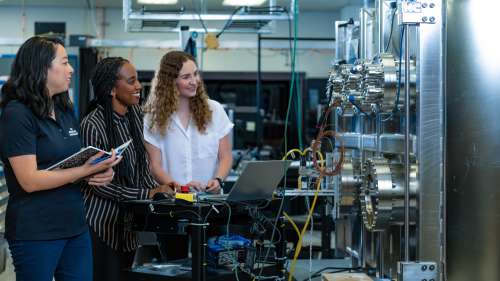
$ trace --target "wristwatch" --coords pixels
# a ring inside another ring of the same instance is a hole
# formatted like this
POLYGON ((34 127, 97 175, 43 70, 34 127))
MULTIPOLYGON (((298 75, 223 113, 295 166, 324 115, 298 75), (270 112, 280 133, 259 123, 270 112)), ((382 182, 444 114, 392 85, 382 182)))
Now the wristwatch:
POLYGON ((219 177, 217 177, 213 178, 218 181, 220 187, 222 188, 224 187, 224 183, 223 179, 219 177))

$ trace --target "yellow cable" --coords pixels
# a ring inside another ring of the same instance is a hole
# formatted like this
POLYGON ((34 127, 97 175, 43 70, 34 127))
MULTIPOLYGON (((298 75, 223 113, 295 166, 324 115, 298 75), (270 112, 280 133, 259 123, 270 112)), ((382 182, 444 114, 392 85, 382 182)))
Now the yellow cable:
MULTIPOLYGON (((285 156, 282 157, 282 160, 286 160, 290 154, 291 155, 293 152, 297 152, 299 155, 303 155, 301 151, 299 149, 295 148, 296 149, 292 149, 288 151, 285 155, 285 156)), ((300 186, 300 177, 299 175, 298 186, 300 186)), ((274 199, 274 192, 272 198, 274 199)), ((293 158, 295 158, 294 156, 293 158)))
MULTIPOLYGON (((296 262, 301 250, 302 244, 302 239, 304 234, 307 229, 309 223, 315 208, 316 203, 318 198, 321 182, 323 175, 321 173, 317 180, 317 184, 316 189, 311 207, 307 218, 304 226, 301 232, 299 232, 299 229, 290 217, 284 212, 285 217, 292 223, 292 225, 299 236, 298 242, 295 251, 294 257, 291 264, 289 274, 288 281, 292 281, 293 275, 295 270, 296 262)), ((283 158, 285 161, 291 153, 296 152, 301 156, 305 156, 308 151, 314 151, 309 147, 302 151, 298 149, 293 149, 287 152, 283 158)), ((316 151, 317 155, 319 156, 320 160, 321 167, 325 166, 324 157, 320 151, 316 151)), ((299 175, 298 184, 298 188, 300 191, 301 187, 300 180, 300 176, 299 175)))
POLYGON ((302 151, 304 154, 309 151, 311 151, 313 150, 309 147, 308 147, 302 151))
MULTIPOLYGON (((316 150, 316 153, 319 157, 320 159, 320 163, 323 168, 324 162, 324 158, 322 152, 318 150, 317 152, 316 150)), ((305 156, 308 151, 314 152, 313 151, 311 147, 309 147, 304 150, 303 150, 301 155, 304 156, 305 156)))
POLYGON ((296 149, 292 149, 286 153, 284 157, 283 156, 282 160, 286 160, 290 154, 294 153, 292 152, 296 152, 300 155, 302 155, 302 152, 300 150, 295 148, 296 149))
POLYGON ((285 212, 283 212, 283 213, 285 217, 291 224, 296 232, 298 236, 299 238, 300 236, 300 231, 298 227, 290 216, 285 212))
POLYGON ((324 167, 325 164, 323 154, 319 151, 315 152, 317 153, 320 159, 320 166, 323 167, 324 167))
MULTIPOLYGON (((286 160, 288 157, 290 155, 295 152, 299 154, 299 156, 303 156, 306 154, 303 152, 307 151, 307 149, 303 151, 298 150, 300 149, 295 148, 288 151, 282 159, 282 160, 286 160)), ((297 182, 297 187, 300 191, 301 187, 301 178, 299 174, 297 182)), ((294 156, 293 158, 295 158, 294 156)))
POLYGON ((302 238, 304 234, 307 229, 308 225, 314 211, 314 210, 317 200, 319 194, 320 186, 321 186, 322 174, 317 180, 317 186, 313 201, 307 218, 304 226, 300 234, 298 242, 295 251, 294 257, 291 264, 288 279, 288 281, 292 281, 293 275, 295 270, 296 262, 301 250, 302 244, 302 238))
MULTIPOLYGON (((311 147, 309 147, 301 151, 297 148, 289 150, 282 159, 282 160, 286 160, 288 157, 290 155, 295 152, 299 154, 301 156, 306 156, 307 152, 312 151, 311 147)), ((324 163, 324 159, 322 153, 319 151, 316 152, 320 159, 320 166, 323 167, 324 163)), ((299 176, 297 182, 297 189, 300 190, 302 189, 301 180, 301 176, 299 176)))

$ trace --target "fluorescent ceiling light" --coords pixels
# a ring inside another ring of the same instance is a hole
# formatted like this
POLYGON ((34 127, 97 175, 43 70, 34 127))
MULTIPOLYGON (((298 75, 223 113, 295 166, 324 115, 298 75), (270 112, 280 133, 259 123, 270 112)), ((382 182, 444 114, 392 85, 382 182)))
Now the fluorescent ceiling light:
POLYGON ((158 4, 156 5, 162 4, 166 5, 177 4, 178 1, 176 0, 138 0, 136 1, 140 4, 158 4))
POLYGON ((223 5, 230 6, 259 6, 266 2, 266 0, 224 0, 223 3, 223 5))

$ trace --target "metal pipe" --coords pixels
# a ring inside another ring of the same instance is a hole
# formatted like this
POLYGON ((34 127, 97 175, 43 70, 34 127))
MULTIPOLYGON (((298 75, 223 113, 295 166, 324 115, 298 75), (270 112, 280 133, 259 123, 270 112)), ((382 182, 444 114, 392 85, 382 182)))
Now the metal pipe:
POLYGON ((384 278, 384 269, 385 267, 384 262, 385 264, 384 255, 384 250, 385 244, 384 246, 385 231, 383 231, 379 233, 379 256, 379 266, 380 270, 379 275, 380 273, 379 278, 384 278))
POLYGON ((204 0, 200 0, 200 14, 206 14, 207 12, 207 4, 206 2, 208 1, 204 0))
POLYGON ((380 153, 380 146, 379 141, 382 131, 381 133, 382 127, 382 113, 378 112, 378 110, 377 109, 376 120, 376 124, 375 122, 376 130, 376 140, 375 144, 377 149, 376 150, 377 153, 380 153))
POLYGON ((410 123, 410 47, 410 35, 409 24, 404 24, 405 32, 405 43, 404 47, 405 57, 405 80, 404 84, 405 88, 405 147, 404 151, 405 159, 405 172, 404 205, 404 249, 405 261, 409 262, 409 231, 410 193, 410 123))
POLYGON ((380 54, 384 52, 384 32, 383 28, 384 16, 384 11, 383 7, 384 3, 384 0, 376 0, 376 5, 377 19, 378 17, 377 24, 377 33, 378 37, 377 46, 377 50, 378 54, 380 54))
MULTIPOLYGON (((364 125, 364 115, 363 115, 360 113, 359 112, 357 116, 359 125, 358 131, 359 129, 362 136, 365 132, 364 125)), ((364 148, 364 141, 362 138, 360 141, 360 142, 361 163, 365 163, 366 157, 366 152, 364 148)))
POLYGON ((370 52, 373 48, 373 46, 370 41, 369 43, 368 36, 369 35, 368 28, 369 18, 373 18, 375 16, 375 12, 369 9, 362 8, 359 15, 360 19, 360 59, 364 59, 368 58, 370 52), (369 45, 370 43, 370 48, 368 47, 369 45))
POLYGON ((367 231, 366 231, 364 223, 361 222, 361 228, 360 243, 360 247, 359 245, 360 251, 359 249, 360 256, 358 260, 358 266, 364 268, 366 264, 366 249, 367 251, 366 243, 366 239, 367 231))
POLYGON ((366 43, 367 45, 366 39, 366 35, 367 31, 366 30, 367 20, 366 13, 365 9, 361 8, 359 16, 360 20, 360 59, 362 60, 366 59, 366 47, 367 49, 366 43))
POLYGON ((131 5, 130 1, 132 0, 123 0, 122 17, 122 18, 124 21, 124 30, 127 31, 128 21, 128 16, 131 12, 131 5))
POLYGON ((199 20, 200 18, 205 21, 220 20, 227 20, 231 19, 236 21, 237 20, 282 20, 284 21, 289 19, 288 15, 284 14, 275 14, 271 15, 267 14, 261 14, 257 15, 251 14, 236 14, 232 16, 229 14, 204 14, 200 15, 197 13, 185 13, 181 14, 177 13, 166 14, 154 13, 144 13, 135 11, 129 13, 128 19, 137 20, 180 20, 178 21, 187 20, 199 20))
POLYGON ((269 10, 269 15, 272 15, 273 13, 273 9, 275 9, 276 5, 276 0, 269 0, 269 6, 268 4, 269 10))
POLYGON ((262 77, 262 71, 261 67, 262 63, 262 55, 261 53, 262 49, 261 42, 262 44, 261 35, 259 32, 258 36, 257 63, 257 73, 256 96, 256 116, 255 114, 256 120, 256 126, 257 144, 260 144, 262 141, 262 123, 260 113, 261 99, 262 77))
MULTIPOLYGON (((298 10, 298 3, 295 2, 298 0, 291 0, 290 3, 290 15, 292 20, 294 19, 293 15, 295 15, 295 11, 296 5, 298 10)), ((298 11, 297 12, 298 14, 298 11)))

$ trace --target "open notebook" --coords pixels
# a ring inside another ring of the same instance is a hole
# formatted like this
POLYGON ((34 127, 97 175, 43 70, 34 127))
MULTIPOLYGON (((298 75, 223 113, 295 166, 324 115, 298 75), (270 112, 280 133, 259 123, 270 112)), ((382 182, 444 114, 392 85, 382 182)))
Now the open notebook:
MULTIPOLYGON (((100 152, 104 152, 104 155, 94 160, 91 164, 96 164, 105 160, 111 157, 112 153, 103 150, 92 146, 87 146, 89 147, 84 148, 70 156, 46 169, 46 170, 63 169, 81 166, 90 158, 100 152)), ((115 149, 116 157, 122 155, 123 153, 133 140, 129 140, 121 145, 115 149)))

